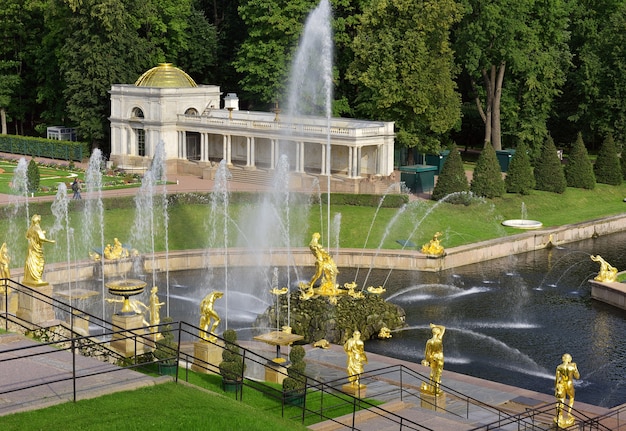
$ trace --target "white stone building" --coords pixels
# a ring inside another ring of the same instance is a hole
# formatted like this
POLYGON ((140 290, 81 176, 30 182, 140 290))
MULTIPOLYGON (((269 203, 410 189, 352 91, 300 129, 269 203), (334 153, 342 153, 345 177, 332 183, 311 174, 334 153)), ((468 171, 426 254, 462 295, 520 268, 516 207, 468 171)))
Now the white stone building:
POLYGON ((225 159, 235 181, 258 182, 270 177, 281 156, 287 155, 291 173, 290 184, 294 187, 305 187, 317 179, 323 191, 330 182, 331 191, 362 193, 382 193, 395 181, 393 173, 394 139, 394 124, 390 122, 357 120, 353 119, 312 117, 288 118, 278 112, 239 111, 237 95, 228 94, 222 104, 219 86, 197 84, 183 71, 166 62, 144 73, 135 84, 114 84, 111 89, 111 163, 123 169, 141 171, 149 166, 155 147, 162 140, 164 144, 169 173, 190 174, 212 179, 217 164, 225 159))

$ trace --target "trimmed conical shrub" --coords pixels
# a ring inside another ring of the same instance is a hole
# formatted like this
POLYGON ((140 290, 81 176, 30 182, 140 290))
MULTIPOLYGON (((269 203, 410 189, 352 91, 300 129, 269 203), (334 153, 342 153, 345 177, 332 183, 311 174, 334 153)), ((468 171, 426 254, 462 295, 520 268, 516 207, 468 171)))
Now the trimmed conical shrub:
POLYGON ((39 188, 40 180, 40 173, 39 168, 37 164, 34 159, 31 159, 27 167, 27 174, 28 192, 37 192, 39 188))
POLYGON ((458 192, 467 192, 469 189, 469 183, 466 176, 461 157, 457 147, 453 146, 443 165, 432 194, 431 198, 434 200, 439 200, 450 194, 458 192))
POLYGON ((604 141, 598 154, 594 168, 595 177, 597 182, 600 183, 612 185, 620 185, 622 181, 621 167, 615 144, 612 135, 609 134, 604 141))
POLYGON ((489 142, 486 142, 478 159, 471 183, 470 189, 475 195, 489 198, 500 197, 505 194, 505 185, 497 158, 495 150, 489 142))
POLYGON ((535 186, 535 181, 533 173, 533 169, 531 164, 527 145, 522 142, 518 146, 511 159, 505 180, 506 190, 509 193, 516 193, 526 195, 530 193, 535 186))
POLYGON ((556 147, 551 136, 548 136, 542 146, 541 153, 534 170, 536 185, 536 189, 546 191, 557 193, 563 193, 566 189, 567 185, 564 171, 557 153, 556 147))
POLYGON ((578 133, 577 139, 573 146, 568 158, 568 161, 565 167, 565 173, 567 185, 571 187, 587 189, 594 189, 596 184, 596 180, 593 169, 593 166, 587 152, 581 133, 578 133))

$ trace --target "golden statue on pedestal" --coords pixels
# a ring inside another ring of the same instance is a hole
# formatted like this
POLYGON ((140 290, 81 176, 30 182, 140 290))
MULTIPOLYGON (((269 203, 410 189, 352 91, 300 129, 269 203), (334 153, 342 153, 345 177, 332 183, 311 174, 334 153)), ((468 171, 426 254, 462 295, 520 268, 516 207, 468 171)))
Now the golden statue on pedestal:
POLYGON ((598 274, 594 279, 594 280, 602 282, 613 282, 617 281, 617 274, 618 270, 607 262, 599 255, 591 255, 591 260, 595 261, 600 263, 600 270, 598 274))
POLYGON ((201 330, 199 335, 202 340, 209 342, 214 342, 218 339, 214 333, 221 320, 219 316, 214 309, 214 305, 215 301, 223 296, 223 292, 215 291, 205 296, 200 305, 200 313, 201 315, 199 325, 201 330), (212 325, 210 325, 211 319, 214 320, 212 325))
POLYGON ((312 239, 309 244, 309 247, 316 259, 315 268, 316 266, 316 271, 308 285, 312 287, 317 280, 321 278, 319 293, 323 295, 331 295, 337 293, 338 288, 336 283, 336 279, 339 272, 335 263, 328 252, 319 244, 320 234, 316 232, 313 234, 312 239))
POLYGON ((438 395, 442 393, 440 386, 442 372, 444 364, 443 345, 442 341, 446 328, 443 326, 431 323, 430 325, 432 333, 432 337, 427 341, 425 351, 424 360, 420 363, 425 366, 430 366, 431 369, 429 383, 423 382, 420 388, 422 392, 434 395, 438 395))
POLYGON ((348 380, 353 388, 363 388, 366 386, 360 383, 360 377, 364 370, 363 364, 368 362, 364 349, 364 344, 362 340, 360 331, 355 330, 352 337, 348 339, 344 345, 344 350, 347 354, 347 368, 348 380))
POLYGON ((49 285, 42 279, 45 263, 43 249, 43 243, 55 243, 55 241, 47 239, 45 235, 46 232, 40 228, 41 215, 36 214, 31 217, 31 223, 26 235, 28 242, 28 247, 24 270, 24 274, 22 283, 31 286, 42 286, 49 285))
POLYGON ((7 281, 11 277, 10 272, 10 257, 8 253, 8 247, 5 241, 0 248, 0 279, 7 279, 0 282, 0 294, 9 294, 10 292, 7 281))
POLYGON ((129 257, 130 253, 126 248, 124 248, 118 238, 114 238, 114 242, 113 247, 108 243, 104 250, 104 258, 108 260, 115 260, 129 257))
POLYGON ((445 253, 444 247, 440 245, 440 238, 442 234, 441 232, 436 232, 431 240, 426 244, 422 246, 421 252, 429 256, 439 257, 444 255, 445 253))
POLYGON ((572 362, 572 356, 567 353, 562 356, 562 363, 556 368, 555 389, 555 396, 557 400, 556 416, 553 421, 559 426, 563 428, 568 427, 574 424, 575 419, 571 414, 575 396, 574 379, 580 378, 576 363, 572 362), (563 412, 565 405, 565 399, 569 397, 567 417, 564 416, 563 412))

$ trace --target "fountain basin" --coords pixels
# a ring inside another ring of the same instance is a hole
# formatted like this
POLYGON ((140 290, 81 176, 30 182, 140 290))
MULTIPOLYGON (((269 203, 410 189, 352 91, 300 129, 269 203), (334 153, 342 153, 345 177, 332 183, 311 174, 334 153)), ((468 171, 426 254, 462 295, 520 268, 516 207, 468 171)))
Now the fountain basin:
POLYGON ((519 219, 509 219, 511 220, 506 220, 501 223, 504 226, 511 227, 519 229, 538 229, 544 225, 540 222, 535 220, 519 219))
POLYGON ((123 279, 107 282, 105 284, 109 291, 112 295, 121 296, 124 298, 123 305, 120 315, 134 315, 135 313, 130 305, 129 298, 130 296, 142 294, 147 283, 145 281, 136 279, 123 279))

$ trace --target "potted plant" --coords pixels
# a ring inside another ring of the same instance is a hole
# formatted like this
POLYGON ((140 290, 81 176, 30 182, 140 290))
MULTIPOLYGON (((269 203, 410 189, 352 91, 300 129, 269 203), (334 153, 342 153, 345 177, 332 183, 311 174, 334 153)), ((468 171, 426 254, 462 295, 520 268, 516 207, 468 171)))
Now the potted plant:
POLYGON ((288 376, 283 381, 283 396, 286 403, 293 405, 300 406, 304 403, 306 384, 306 379, 305 372, 306 364, 304 360, 305 354, 305 349, 301 346, 297 345, 292 347, 289 356, 291 364, 287 370, 288 376))
POLYGON ((235 330, 230 329, 225 331, 222 336, 225 342, 225 347, 222 353, 222 361, 219 365, 219 370, 222 377, 222 382, 224 390, 228 392, 238 391, 242 383, 243 373, 245 369, 245 365, 241 356, 239 347, 236 343, 237 339, 237 334, 235 330))
POLYGON ((178 344, 174 341, 174 337, 170 323, 174 320, 170 317, 165 317, 163 320, 164 326, 162 326, 161 333, 162 337, 155 342, 155 347, 153 351, 153 355, 158 361, 159 373, 162 375, 171 375, 175 376, 177 371, 177 358, 178 344))

